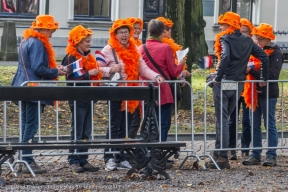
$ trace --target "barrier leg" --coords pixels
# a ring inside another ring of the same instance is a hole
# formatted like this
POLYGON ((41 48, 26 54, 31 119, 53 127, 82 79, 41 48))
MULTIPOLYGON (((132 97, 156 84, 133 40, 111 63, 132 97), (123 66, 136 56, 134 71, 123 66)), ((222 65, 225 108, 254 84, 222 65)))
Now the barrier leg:
MULTIPOLYGON (((179 167, 179 169, 182 169, 183 166, 188 159, 189 158, 196 158, 198 162, 201 161, 200 157, 196 155, 192 154, 193 155, 186 156, 184 160, 182 162, 179 167)), ((206 167, 206 166, 204 165, 202 166, 205 171, 206 167)))

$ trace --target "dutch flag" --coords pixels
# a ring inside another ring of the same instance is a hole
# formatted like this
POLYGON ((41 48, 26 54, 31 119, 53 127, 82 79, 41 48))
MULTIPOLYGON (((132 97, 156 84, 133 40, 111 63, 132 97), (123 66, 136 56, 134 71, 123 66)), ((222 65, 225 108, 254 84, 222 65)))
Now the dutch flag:
POLYGON ((95 52, 96 60, 99 61, 106 63, 105 56, 100 52, 102 51, 96 50, 95 52))
POLYGON ((71 64, 73 67, 73 72, 76 77, 79 77, 83 75, 84 73, 85 75, 85 71, 83 69, 82 62, 82 58, 76 61, 71 64))
POLYGON ((210 56, 206 56, 202 57, 201 62, 201 68, 211 68, 212 66, 212 56, 208 55, 210 56))

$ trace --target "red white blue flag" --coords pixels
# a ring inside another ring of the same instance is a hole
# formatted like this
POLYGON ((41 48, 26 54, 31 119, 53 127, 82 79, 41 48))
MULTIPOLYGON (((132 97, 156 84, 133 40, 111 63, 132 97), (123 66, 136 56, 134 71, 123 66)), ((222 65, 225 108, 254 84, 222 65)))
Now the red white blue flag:
POLYGON ((71 64, 73 68, 73 74, 77 77, 79 77, 85 74, 85 70, 83 70, 82 62, 82 58, 76 61, 71 64))
POLYGON ((201 62, 201 68, 211 68, 213 63, 212 62, 212 56, 209 55, 207 56, 202 57, 201 62))
POLYGON ((106 63, 105 57, 102 53, 101 51, 97 50, 95 52, 96 60, 99 61, 106 63))

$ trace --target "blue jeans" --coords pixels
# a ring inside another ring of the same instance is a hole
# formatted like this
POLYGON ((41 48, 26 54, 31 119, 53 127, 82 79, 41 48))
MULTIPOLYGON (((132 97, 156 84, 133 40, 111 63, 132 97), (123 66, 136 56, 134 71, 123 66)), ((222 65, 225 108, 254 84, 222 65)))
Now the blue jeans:
MULTIPOLYGON (((22 141, 23 143, 27 143, 31 139, 33 143, 34 137, 38 129, 38 103, 37 103, 22 101, 21 108, 22 112, 21 113, 22 117, 21 122, 22 120, 22 141)), ((30 163, 34 161, 33 157, 23 157, 23 160, 30 164, 30 163)), ((22 153, 24 155, 28 154, 32 154, 32 150, 23 150, 22 153)), ((40 105, 40 112, 42 112, 44 107, 43 105, 40 105)))
MULTIPOLYGON (((92 125, 92 118, 91 111, 92 109, 91 105, 91 101, 76 101, 76 140, 87 140, 90 138, 92 125)), ((69 164, 79 164, 82 166, 88 163, 88 155, 69 155, 68 158, 69 164)), ((71 132, 70 139, 74 141, 74 134, 75 130, 74 125, 74 103, 73 101, 69 101, 69 105, 71 113, 71 129, 72 127, 71 132)), ((88 152, 88 148, 84 149, 77 149, 76 152, 81 153, 88 152)), ((76 150, 73 149, 69 149, 69 152, 72 153, 76 150)))
MULTIPOLYGON (((240 97, 238 101, 238 114, 239 116, 239 111, 242 103, 242 112, 243 110, 242 117, 242 127, 241 144, 241 148, 249 148, 251 140, 251 130, 249 114, 249 108, 246 107, 246 104, 244 100, 244 97, 240 97)), ((232 113, 229 120, 229 148, 235 148, 237 144, 236 138, 236 134, 238 134, 238 132, 236 129, 237 118, 236 117, 236 106, 232 113)), ((242 152, 249 152, 249 150, 242 150, 242 152)))
MULTIPOLYGON (((161 110, 161 141, 167 141, 168 132, 170 128, 171 123, 172 107, 173 104, 169 103, 160 106, 161 110)), ((155 107, 156 114, 158 122, 159 122, 159 107, 155 107)))
MULTIPOLYGON (((253 126, 253 142, 253 147, 262 147, 262 139, 261 122, 261 118, 263 114, 264 120, 264 125, 267 131, 267 124, 266 126, 267 117, 266 113, 267 107, 267 99, 265 98, 258 98, 258 106, 254 112, 253 113, 253 117, 252 118, 252 116, 252 112, 250 110, 251 118, 251 125, 253 126), (252 124, 252 119, 253 118, 253 122, 253 125, 252 124)), ((275 116, 275 112, 276 108, 277 98, 269 98, 268 103, 268 134, 268 147, 277 147, 278 143, 278 135, 276 127, 275 116)), ((277 155, 276 153, 276 149, 270 149, 266 151, 266 156, 271 156, 275 159, 277 155)), ((256 158, 260 159, 260 155, 262 151, 263 150, 252 150, 252 156, 256 158)))

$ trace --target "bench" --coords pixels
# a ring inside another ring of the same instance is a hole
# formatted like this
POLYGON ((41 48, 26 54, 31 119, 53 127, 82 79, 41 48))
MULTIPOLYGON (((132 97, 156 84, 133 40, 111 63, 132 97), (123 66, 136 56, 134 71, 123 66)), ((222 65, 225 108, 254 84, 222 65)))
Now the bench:
MULTIPOLYGON (((170 178, 166 171, 166 160, 173 155, 177 159, 180 148, 186 146, 186 142, 155 142, 159 134, 157 121, 155 111, 155 101, 158 97, 158 88, 150 84, 149 87, 120 87, 118 86, 114 87, 110 86, 88 87, 81 86, 75 87, 60 87, 56 86, 50 87, 42 86, 38 84, 38 87, 10 87, 0 86, 0 101, 6 101, 10 100, 14 101, 37 100, 84 100, 112 100, 116 101, 129 100, 143 100, 147 101, 146 109, 140 131, 140 135, 141 139, 102 139, 96 140, 45 142, 19 143, 0 143, 0 167, 7 159, 11 164, 14 161, 13 156, 17 150, 37 149, 41 150, 58 149, 75 149, 88 148, 92 149, 99 148, 116 148, 120 149, 120 152, 125 152, 130 156, 132 169, 127 172, 128 176, 141 169, 145 168, 144 174, 148 176, 152 175, 154 170, 168 179, 170 178)), ((0 182, 1 186, 5 185, 3 178, 0 182)), ((34 175, 33 170, 31 173, 34 175)))

